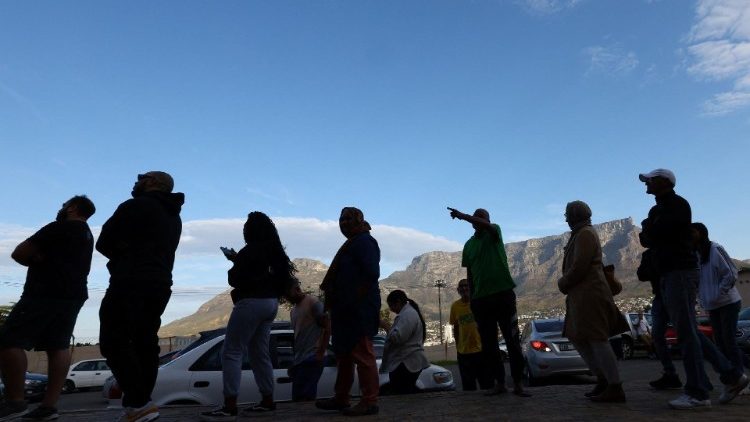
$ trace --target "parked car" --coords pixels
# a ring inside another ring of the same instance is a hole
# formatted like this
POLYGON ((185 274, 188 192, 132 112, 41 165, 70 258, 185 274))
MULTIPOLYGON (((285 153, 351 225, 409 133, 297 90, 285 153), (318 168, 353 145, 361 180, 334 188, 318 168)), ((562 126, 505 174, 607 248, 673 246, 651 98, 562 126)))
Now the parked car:
MULTIPOLYGON (((24 394, 27 401, 38 401, 42 399, 46 390, 48 382, 48 376, 43 374, 28 372, 26 372, 25 377, 24 394)), ((0 402, 5 398, 5 386, 0 379, 0 402)))
POLYGON ((112 375, 112 373, 106 362, 106 359, 94 359, 90 360, 85 360, 77 362, 70 366, 63 388, 63 393, 69 393, 79 389, 80 390, 97 387, 102 387, 107 379, 112 375))
MULTIPOLYGON (((667 327, 665 334, 668 349, 673 353, 679 353, 680 351, 676 330, 670 322, 667 327)), ((700 315, 696 317, 698 330, 711 341, 713 341, 713 329, 711 325, 709 317, 704 315, 700 315)))
MULTIPOLYGON (((637 328, 640 322, 638 313, 627 313, 623 313, 629 326, 629 330, 624 332, 621 334, 622 342, 622 352, 624 360, 632 358, 636 350, 646 350, 647 346, 638 337, 637 332, 637 328)), ((649 328, 652 326, 652 318, 650 313, 644 313, 644 318, 645 318, 649 328)))
MULTIPOLYGON (((182 404, 216 405, 223 402, 222 385, 221 354, 224 338, 223 334, 202 343, 160 367, 152 398, 157 405, 182 404)), ((293 361, 293 330, 271 330, 270 344, 275 383, 274 396, 277 401, 291 401, 291 380, 287 372, 293 361)), ((452 374, 449 370, 436 365, 431 365, 421 373, 416 386, 421 391, 455 390, 452 374)), ((318 385, 318 397, 333 397, 335 380, 337 371, 334 356, 329 352, 326 357, 324 370, 318 385)), ((243 402, 260 401, 261 397, 252 375, 247 354, 243 359, 242 385, 238 401, 243 402)), ((116 387, 116 382, 113 382, 109 391, 104 391, 103 395, 110 399, 110 405, 117 405, 121 397, 111 394, 116 387)), ((389 381, 388 374, 380 374, 381 387, 385 393, 389 381)), ((356 375, 351 394, 360 394, 356 375)), ((377 362, 380 366, 380 355, 377 362)))
POLYGON ((573 345, 567 338, 562 336, 564 324, 564 319, 536 319, 528 322, 524 327, 521 338, 521 346, 525 361, 525 375, 530 386, 538 384, 541 378, 557 375, 573 375, 590 374, 589 369, 573 345))
POLYGON ((506 341, 502 338, 498 341, 498 346, 500 354, 501 361, 508 361, 508 354, 506 341))

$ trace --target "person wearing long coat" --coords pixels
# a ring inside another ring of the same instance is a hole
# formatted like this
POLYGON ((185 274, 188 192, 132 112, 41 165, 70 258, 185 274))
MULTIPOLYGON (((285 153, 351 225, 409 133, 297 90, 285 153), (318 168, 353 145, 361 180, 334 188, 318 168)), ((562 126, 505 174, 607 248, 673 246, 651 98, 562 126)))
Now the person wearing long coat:
POLYGON ((596 402, 625 402, 626 400, 618 370, 616 358, 607 338, 626 331, 629 326, 615 304, 612 292, 606 280, 603 267, 601 243, 597 234, 591 224, 591 208, 583 201, 575 201, 567 204, 565 216, 572 231, 564 252, 563 265, 563 274, 558 283, 559 290, 566 295, 566 314, 563 334, 572 342, 586 363, 597 378, 597 386, 585 396, 596 402))

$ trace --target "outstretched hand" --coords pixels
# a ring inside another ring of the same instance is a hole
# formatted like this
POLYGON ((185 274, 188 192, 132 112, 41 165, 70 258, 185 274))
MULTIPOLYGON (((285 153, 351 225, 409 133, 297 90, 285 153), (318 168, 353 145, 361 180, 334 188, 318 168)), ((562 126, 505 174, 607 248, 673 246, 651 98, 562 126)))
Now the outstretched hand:
POLYGON ((452 219, 458 218, 459 219, 463 219, 462 217, 464 214, 456 209, 449 207, 446 208, 450 211, 450 215, 452 219))

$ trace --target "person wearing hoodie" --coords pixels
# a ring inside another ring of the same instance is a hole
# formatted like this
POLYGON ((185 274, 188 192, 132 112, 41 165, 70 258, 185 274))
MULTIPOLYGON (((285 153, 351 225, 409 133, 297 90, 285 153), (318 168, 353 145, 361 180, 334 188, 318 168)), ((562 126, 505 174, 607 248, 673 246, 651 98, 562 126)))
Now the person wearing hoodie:
POLYGON ((159 418, 158 408, 150 400, 157 376, 159 351, 158 336, 162 315, 171 295, 173 265, 182 229, 180 213, 184 200, 184 193, 173 193, 174 181, 170 174, 160 171, 151 171, 138 176, 131 193, 133 198, 121 203, 111 217, 104 223, 95 248, 109 260, 107 266, 110 273, 110 283, 100 307, 100 349, 123 392, 124 415, 120 420, 128 422, 147 422, 159 418))
POLYGON ((725 386, 724 390, 719 399, 720 404, 727 403, 750 384, 750 380, 744 373, 742 352, 737 345, 735 336, 741 303, 741 297, 735 285, 738 275, 738 271, 728 254, 721 245, 710 240, 708 230, 704 224, 697 222, 691 225, 694 231, 696 247, 699 255, 700 268, 699 299, 702 308, 708 311, 713 331, 713 338, 718 349, 731 364, 731 370, 727 371, 729 379, 738 381, 725 386))

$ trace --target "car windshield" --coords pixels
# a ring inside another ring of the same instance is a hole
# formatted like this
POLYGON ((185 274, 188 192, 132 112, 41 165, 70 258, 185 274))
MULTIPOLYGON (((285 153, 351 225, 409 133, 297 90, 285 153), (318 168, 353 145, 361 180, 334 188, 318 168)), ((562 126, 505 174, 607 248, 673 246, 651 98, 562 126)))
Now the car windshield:
POLYGON ((543 333, 554 332, 563 332, 563 320, 552 320, 550 321, 536 321, 535 324, 537 332, 543 333))
POLYGON ((750 307, 747 307, 740 312, 738 320, 750 320, 750 307))

